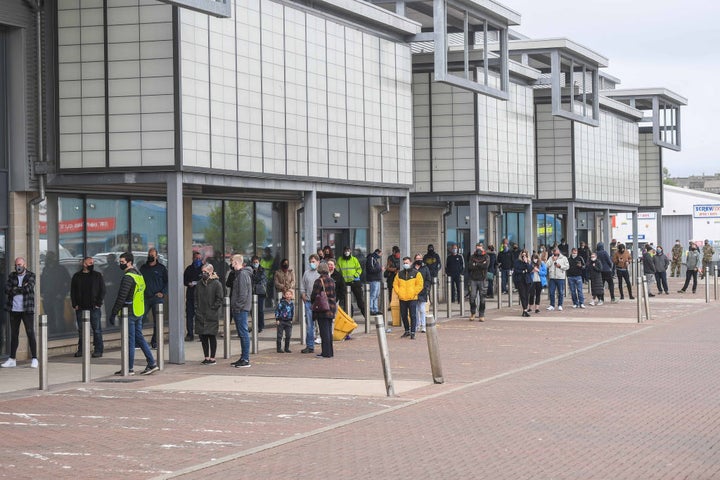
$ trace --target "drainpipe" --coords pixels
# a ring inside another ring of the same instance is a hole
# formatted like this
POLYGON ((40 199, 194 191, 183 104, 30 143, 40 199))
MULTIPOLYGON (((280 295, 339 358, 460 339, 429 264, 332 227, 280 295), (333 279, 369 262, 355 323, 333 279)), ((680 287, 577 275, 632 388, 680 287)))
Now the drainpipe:
POLYGON ((447 249, 447 219, 452 212, 454 205, 454 201, 450 201, 446 203, 446 207, 442 214, 443 218, 442 232, 443 236, 443 247, 445 250, 446 259, 448 254, 447 249))
POLYGON ((380 242, 379 242, 381 250, 385 251, 383 243, 384 241, 384 215, 390 212, 390 202, 389 197, 385 197, 385 208, 379 212, 379 228, 380 242))

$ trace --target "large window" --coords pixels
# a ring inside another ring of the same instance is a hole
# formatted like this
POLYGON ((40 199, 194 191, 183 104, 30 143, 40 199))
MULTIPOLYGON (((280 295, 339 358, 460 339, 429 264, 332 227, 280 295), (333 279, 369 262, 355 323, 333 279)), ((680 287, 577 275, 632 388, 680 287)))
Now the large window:
POLYGON ((562 216, 555 214, 547 214, 544 213, 536 215, 536 233, 536 246, 544 245, 549 247, 555 244, 560 244, 561 240, 565 237, 562 216))

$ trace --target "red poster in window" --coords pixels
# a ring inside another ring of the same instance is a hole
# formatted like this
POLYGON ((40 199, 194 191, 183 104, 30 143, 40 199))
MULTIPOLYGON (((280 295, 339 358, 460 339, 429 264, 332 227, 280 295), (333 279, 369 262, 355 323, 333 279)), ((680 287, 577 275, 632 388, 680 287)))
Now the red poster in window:
MULTIPOLYGON (((93 232, 114 231, 116 226, 116 220, 113 216, 106 218, 95 218, 87 219, 87 232, 93 232)), ((58 230, 59 234, 75 233, 83 231, 84 223, 82 219, 74 219, 72 220, 66 220, 58 223, 58 230)), ((40 221, 39 224, 39 234, 47 234, 47 222, 40 221)))

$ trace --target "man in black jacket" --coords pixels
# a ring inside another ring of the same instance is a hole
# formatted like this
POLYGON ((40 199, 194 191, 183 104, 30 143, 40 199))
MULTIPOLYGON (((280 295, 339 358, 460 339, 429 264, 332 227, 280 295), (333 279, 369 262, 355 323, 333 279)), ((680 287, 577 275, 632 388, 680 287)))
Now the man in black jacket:
POLYGON ((79 336, 78 348, 74 356, 78 357, 82 356, 82 349, 83 341, 82 334, 83 330, 82 323, 83 311, 88 310, 90 314, 90 322, 93 334, 93 341, 94 349, 92 354, 94 358, 102 357, 104 349, 101 324, 101 310, 106 292, 106 287, 102 274, 94 270, 94 257, 84 257, 81 270, 74 274, 71 280, 71 302, 76 314, 76 319, 79 336))
POLYGON ((451 301, 461 303, 463 292, 460 291, 460 278, 465 269, 465 262, 463 257, 459 252, 458 245, 454 243, 451 247, 450 252, 446 260, 445 272, 451 280, 451 301))
POLYGON ((487 283, 486 285, 487 272, 489 265, 489 257, 484 248, 483 243, 477 242, 475 252, 468 258, 468 271, 470 294, 470 306, 471 312, 469 320, 474 321, 476 310, 478 321, 483 322, 485 314, 487 283))
POLYGON ((186 267, 183 278, 184 284, 187 287, 186 292, 186 334, 185 341, 194 341, 194 335, 195 298, 195 287, 200 279, 202 272, 202 257, 200 251, 194 250, 192 256, 192 263, 186 267))
MULTIPOLYGON (((165 298, 168 292, 168 270, 163 264, 159 262, 157 249, 153 247, 148 250, 147 260, 140 268, 140 273, 142 274, 146 284, 145 295, 145 316, 142 322, 146 322, 152 310, 154 323, 151 344, 151 348, 157 348, 158 321, 156 305, 163 304, 165 298)), ((161 325, 161 333, 163 329, 161 325)))
POLYGON ((370 286, 369 297, 369 306, 371 315, 379 315, 379 305, 378 303, 383 270, 381 257, 382 253, 381 249, 375 249, 373 253, 367 257, 366 261, 365 270, 366 279, 370 286))

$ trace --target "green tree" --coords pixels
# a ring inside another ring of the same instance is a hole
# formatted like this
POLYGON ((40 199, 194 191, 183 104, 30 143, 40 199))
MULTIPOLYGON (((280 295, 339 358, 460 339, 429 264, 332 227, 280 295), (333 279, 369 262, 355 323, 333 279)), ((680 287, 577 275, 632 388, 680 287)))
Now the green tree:
POLYGON ((225 204, 225 218, 223 219, 223 209, 220 205, 209 213, 209 224, 205 231, 205 241, 217 249, 224 248, 226 252, 249 253, 253 251, 253 203, 240 201, 226 201, 225 204), (222 238, 222 234, 223 220, 225 225, 225 239, 222 238))
POLYGON ((676 186, 677 184, 675 180, 671 178, 670 173, 667 167, 663 167, 662 171, 663 183, 663 184, 667 185, 676 186))

